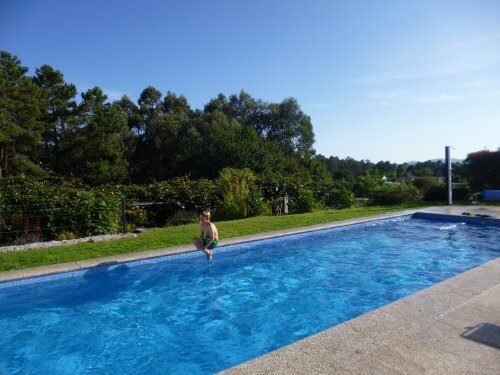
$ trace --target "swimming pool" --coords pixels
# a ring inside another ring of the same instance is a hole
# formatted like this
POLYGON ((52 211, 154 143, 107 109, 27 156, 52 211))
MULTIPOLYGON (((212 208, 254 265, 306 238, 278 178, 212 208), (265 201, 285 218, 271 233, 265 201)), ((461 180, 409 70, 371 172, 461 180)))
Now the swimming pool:
POLYGON ((235 365, 355 317, 500 256, 500 227, 412 217, 407 216, 224 247, 215 250, 215 261, 209 264, 202 253, 190 253, 129 263, 112 265, 50 276, 0 284, 0 373, 72 374, 79 373, 212 373, 235 365))

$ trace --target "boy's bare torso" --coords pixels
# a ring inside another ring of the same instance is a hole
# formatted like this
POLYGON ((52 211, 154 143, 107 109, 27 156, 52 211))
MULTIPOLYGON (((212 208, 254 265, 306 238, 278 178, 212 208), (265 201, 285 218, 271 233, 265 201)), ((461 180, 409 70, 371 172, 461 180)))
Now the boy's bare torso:
POLYGON ((215 239, 218 240, 218 231, 216 227, 213 223, 209 222, 208 223, 202 224, 201 225, 201 229, 203 233, 203 235, 209 236, 211 239, 215 239))

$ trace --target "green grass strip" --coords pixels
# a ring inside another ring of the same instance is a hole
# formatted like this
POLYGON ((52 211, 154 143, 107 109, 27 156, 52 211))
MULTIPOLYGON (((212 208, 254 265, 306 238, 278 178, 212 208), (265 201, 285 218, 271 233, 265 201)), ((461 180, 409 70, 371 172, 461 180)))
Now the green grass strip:
MULTIPOLYGON (((94 243, 90 242, 74 245, 63 246, 38 250, 27 250, 0 254, 0 271, 14 270, 60 263, 90 259, 122 254, 189 244, 192 238, 199 235, 199 224, 188 224, 180 226, 160 228, 153 228, 134 238, 126 238, 94 243)), ((276 216, 262 216, 230 221, 216 222, 221 239, 253 234, 263 232, 292 228, 337 221, 341 220, 402 210, 423 206, 407 205, 397 205, 395 206, 382 206, 360 207, 341 210, 323 210, 310 213, 276 216)))

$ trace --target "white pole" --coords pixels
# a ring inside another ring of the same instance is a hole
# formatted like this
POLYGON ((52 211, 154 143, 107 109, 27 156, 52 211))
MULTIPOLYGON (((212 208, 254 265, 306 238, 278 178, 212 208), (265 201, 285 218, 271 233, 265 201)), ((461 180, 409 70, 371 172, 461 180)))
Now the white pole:
POLYGON ((447 192, 447 203, 448 205, 452 205, 452 184, 451 165, 451 161, 450 152, 451 146, 446 146, 445 149, 446 168, 447 172, 447 178, 446 182, 447 192))

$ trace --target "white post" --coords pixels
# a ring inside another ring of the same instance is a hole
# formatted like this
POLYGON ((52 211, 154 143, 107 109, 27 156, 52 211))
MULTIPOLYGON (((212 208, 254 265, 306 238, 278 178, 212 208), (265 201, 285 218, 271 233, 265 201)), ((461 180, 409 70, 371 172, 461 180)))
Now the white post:
POLYGON ((447 176, 446 182, 447 198, 447 203, 448 205, 452 205, 452 186, 451 161, 450 152, 451 146, 446 146, 445 149, 445 153, 447 176))

